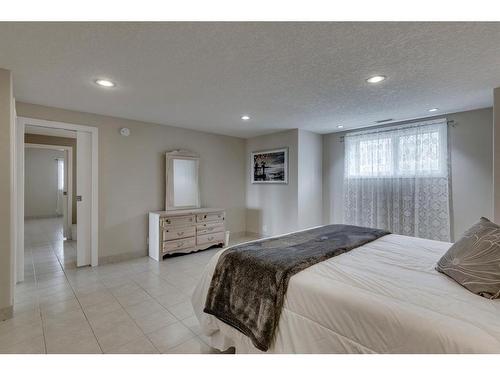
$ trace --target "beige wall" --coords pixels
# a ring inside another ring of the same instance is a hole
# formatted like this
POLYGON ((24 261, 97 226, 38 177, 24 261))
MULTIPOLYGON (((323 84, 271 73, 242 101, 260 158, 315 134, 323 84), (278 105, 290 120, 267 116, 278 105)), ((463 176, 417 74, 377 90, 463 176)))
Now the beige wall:
POLYGON ((65 154, 64 151, 36 148, 25 148, 25 210, 24 214, 26 218, 43 217, 52 217, 57 215, 57 210, 58 188, 57 183, 58 175, 56 158, 64 158, 65 154))
POLYGON ((25 143, 39 144, 50 145, 67 146, 72 148, 72 184, 73 188, 72 213, 72 223, 76 224, 77 211, 76 210, 76 174, 77 176, 76 167, 76 138, 72 138, 53 136, 44 135, 36 134, 25 134, 25 143))
MULTIPOLYGON (((449 128, 449 146, 451 157, 452 202, 452 239, 458 239, 465 230, 478 220, 480 216, 493 217, 493 197, 492 185, 493 181, 492 166, 493 155, 492 144, 493 127, 492 108, 478 110, 449 114, 445 116, 448 120, 455 120, 455 126, 449 128)), ((323 195, 325 207, 324 219, 326 223, 341 223, 343 219, 343 198, 344 144, 339 141, 344 132, 325 135, 323 139, 324 185, 323 195)))
POLYGON ((0 69, 0 320, 8 318, 12 315, 14 275, 13 262, 14 264, 14 250, 12 244, 12 234, 11 211, 11 184, 13 184, 11 162, 11 153, 13 145, 11 141, 12 131, 12 123, 14 116, 14 110, 12 92, 12 77, 10 71, 0 69))
POLYGON ((323 221, 322 177, 322 159, 323 155, 322 148, 322 135, 303 130, 299 130, 298 147, 298 227, 301 229, 321 225, 323 221))
POLYGON ((247 139, 247 156, 247 193, 246 197, 247 211, 247 232, 266 236, 281 234, 322 224, 322 136, 308 131, 295 129, 247 139), (287 147, 289 151, 288 184, 251 184, 251 152, 273 149, 287 147))
POLYGON ((500 223, 500 88, 495 88, 494 91, 493 122, 493 168, 493 192, 494 196, 493 200, 494 208, 494 219, 496 223, 500 223))
POLYGON ((298 212, 298 130, 289 130, 247 139, 246 146, 246 213, 247 232, 265 235, 274 235, 292 231, 298 229, 298 222, 297 218, 298 212), (251 184, 251 152, 281 148, 288 147, 288 184, 251 184))
POLYGON ((92 126, 99 128, 99 258, 129 255, 146 255, 146 242, 148 229, 147 216, 148 211, 164 209, 165 199, 165 152, 174 149, 187 149, 197 153, 201 156, 200 169, 201 200, 203 206, 220 207, 226 209, 228 230, 234 232, 245 232, 245 143, 243 139, 200 132, 173 127, 97 115, 22 103, 17 103, 17 115, 34 118, 92 126), (123 127, 129 127, 132 134, 128 137, 120 136, 119 129, 123 127))
MULTIPOLYGON (((344 133, 335 133, 323 136, 297 129, 251 138, 246 140, 165 126, 22 103, 17 103, 18 115, 28 117, 94 126, 99 127, 99 166, 100 228, 99 241, 100 257, 125 255, 129 254, 146 255, 147 211, 164 209, 165 151, 181 148, 192 150, 201 155, 201 197, 203 206, 224 207, 227 211, 227 222, 229 230, 240 233, 245 231, 267 235, 283 233, 318 224, 343 221, 343 185, 344 149, 339 137, 344 133), (250 152, 282 147, 289 147, 289 183, 285 185, 275 184, 263 185, 250 183, 250 152), (121 127, 130 127, 131 137, 123 137, 118 134, 121 127)), ((493 199, 492 150, 492 108, 446 115, 449 120, 455 120, 456 126, 450 129, 450 140, 452 179, 452 226, 456 237, 481 216, 492 216, 493 199)))

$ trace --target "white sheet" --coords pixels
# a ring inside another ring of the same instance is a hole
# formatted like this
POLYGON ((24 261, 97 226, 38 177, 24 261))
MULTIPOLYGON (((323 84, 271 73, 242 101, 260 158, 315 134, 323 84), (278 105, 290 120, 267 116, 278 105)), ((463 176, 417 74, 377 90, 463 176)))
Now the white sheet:
MULTIPOLYGON (((500 353, 500 300, 489 300, 473 294, 433 268, 438 260, 452 244, 397 235, 388 235, 361 247, 313 266, 291 277, 275 341, 267 353, 500 353)), ((203 313, 206 295, 214 268, 222 250, 212 258, 193 294, 192 302, 204 334, 208 336, 212 346, 222 351, 234 345, 237 353, 261 353, 246 336, 211 315, 203 313)))

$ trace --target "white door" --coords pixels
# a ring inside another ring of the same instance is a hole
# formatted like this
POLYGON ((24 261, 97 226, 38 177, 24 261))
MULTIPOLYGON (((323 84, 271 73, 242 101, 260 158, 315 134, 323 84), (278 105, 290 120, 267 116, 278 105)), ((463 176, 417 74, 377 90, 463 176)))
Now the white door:
MULTIPOLYGON (((63 217, 63 234, 65 238, 69 238, 70 227, 68 225, 68 169, 69 151, 65 149, 64 153, 63 176, 63 192, 62 203, 63 209, 62 207, 63 217)), ((59 164, 58 167, 59 169, 59 164)))
POLYGON ((77 207, 77 267, 91 265, 91 223, 92 189, 92 138, 90 132, 81 131, 77 131, 77 165, 76 169, 77 179, 76 183, 77 207))

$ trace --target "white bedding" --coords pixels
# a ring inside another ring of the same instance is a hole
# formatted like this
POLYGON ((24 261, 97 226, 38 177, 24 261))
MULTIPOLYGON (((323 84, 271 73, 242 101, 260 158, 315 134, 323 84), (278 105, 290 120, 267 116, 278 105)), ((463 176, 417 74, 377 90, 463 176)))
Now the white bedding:
MULTIPOLYGON (((290 280, 283 310, 274 343, 267 353, 500 353, 500 300, 489 300, 473 294, 434 269, 436 262, 452 244, 397 235, 388 235, 368 244, 341 255, 315 265, 293 276, 290 280)), ((261 353, 246 336, 211 315, 203 313, 206 295, 221 250, 212 258, 193 294, 192 302, 204 334, 208 336, 212 346, 220 350, 236 347, 236 353, 261 353)))

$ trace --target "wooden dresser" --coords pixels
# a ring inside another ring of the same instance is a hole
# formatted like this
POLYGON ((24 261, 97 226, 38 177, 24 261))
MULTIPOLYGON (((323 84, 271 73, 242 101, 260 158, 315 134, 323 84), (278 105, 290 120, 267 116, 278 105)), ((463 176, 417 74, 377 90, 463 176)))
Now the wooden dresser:
POLYGON ((149 256, 158 261, 162 260, 164 255, 178 253, 187 253, 205 249, 215 245, 224 246, 225 240, 225 211, 221 209, 205 208, 193 209, 149 212, 149 256))

